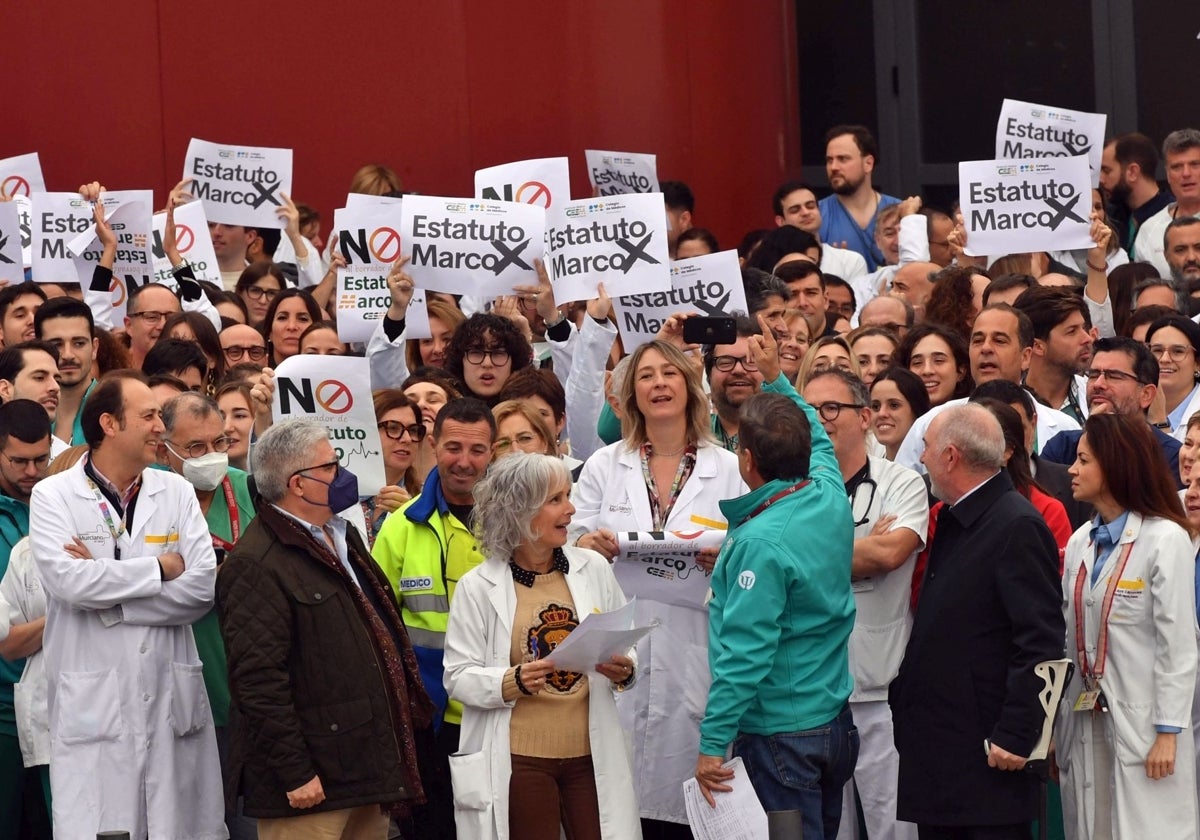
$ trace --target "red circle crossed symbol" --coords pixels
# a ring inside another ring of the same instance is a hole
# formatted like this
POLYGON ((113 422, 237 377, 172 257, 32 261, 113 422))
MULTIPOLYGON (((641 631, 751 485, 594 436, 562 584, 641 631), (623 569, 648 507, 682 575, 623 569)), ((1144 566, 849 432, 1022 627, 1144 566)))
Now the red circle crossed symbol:
POLYGON ((401 246, 399 233, 390 227, 382 227, 375 230, 370 236, 369 245, 370 251, 377 261, 385 263, 392 263, 399 257, 401 246))
POLYGON ((29 182, 23 177, 19 175, 11 175, 0 184, 0 195, 10 198, 19 195, 29 196, 31 192, 29 182))
POLYGON ((344 414, 353 406, 353 398, 349 388, 342 382, 335 380, 325 380, 317 385, 315 391, 315 397, 318 404, 326 411, 332 414, 344 414))
POLYGON ((195 240, 194 234, 190 227, 183 225, 177 225, 176 232, 177 249, 181 254, 189 251, 193 245, 195 240))
POLYGON ((551 206, 552 198, 549 188, 543 183, 535 181, 523 183, 516 191, 514 199, 518 202, 534 204, 547 208, 551 206))
POLYGON ((114 277, 110 286, 110 292, 115 294, 111 305, 115 308, 122 306, 126 300, 126 290, 124 284, 114 277))

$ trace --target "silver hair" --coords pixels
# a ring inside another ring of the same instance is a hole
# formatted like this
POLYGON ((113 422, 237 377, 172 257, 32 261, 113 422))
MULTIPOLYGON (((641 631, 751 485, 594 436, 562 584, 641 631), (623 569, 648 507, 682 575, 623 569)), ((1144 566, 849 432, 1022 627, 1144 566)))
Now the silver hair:
POLYGON ((834 378, 846 386, 854 403, 863 407, 869 407, 871 403, 869 392, 862 380, 845 370, 830 367, 810 374, 807 385, 821 378, 834 378))
POLYGON ((619 392, 630 365, 632 356, 628 354, 621 358, 611 370, 610 387, 610 392, 615 395, 619 392))
POLYGON ((1194 148, 1200 147, 1200 131, 1192 128, 1185 128, 1174 131, 1167 135, 1163 142, 1162 155, 1164 160, 1168 156, 1194 148))
POLYGON ((176 425, 180 418, 185 416, 193 419, 202 420, 214 414, 220 417, 224 417, 216 401, 201 393, 188 391, 180 394, 170 399, 162 406, 161 417, 167 437, 173 434, 176 425))
POLYGON ((938 415, 942 420, 934 445, 940 450, 952 445, 960 452, 965 465, 975 470, 998 470, 1003 468, 1005 444, 1003 432, 998 419, 987 409, 977 404, 966 404, 947 408, 938 415))
POLYGON ((251 466, 258 492, 269 502, 278 502, 285 495, 289 479, 295 472, 312 466, 312 451, 321 441, 329 439, 326 427, 310 419, 296 418, 273 425, 258 440, 251 453, 251 466))
POLYGON ((559 458, 535 453, 519 453, 503 458, 491 465, 486 475, 473 489, 474 504, 472 516, 474 531, 487 556, 508 560, 520 544, 537 539, 540 535, 533 533, 531 523, 557 486, 564 486, 569 490, 571 483, 570 471, 559 458))

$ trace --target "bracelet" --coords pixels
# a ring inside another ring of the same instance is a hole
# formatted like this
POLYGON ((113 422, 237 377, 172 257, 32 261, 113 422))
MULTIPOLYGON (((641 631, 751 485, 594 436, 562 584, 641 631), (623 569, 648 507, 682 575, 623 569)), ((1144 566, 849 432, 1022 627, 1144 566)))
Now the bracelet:
POLYGON ((1151 425, 1158 429, 1171 429, 1170 421, 1161 421, 1163 422, 1152 423, 1151 425))
POLYGON ((1106 266, 1098 266, 1094 265, 1087 259, 1086 266, 1091 270, 1101 272, 1106 272, 1107 270, 1106 266))
POLYGON ((515 681, 517 687, 521 693, 527 696, 531 696, 534 694, 524 686, 521 677, 521 665, 517 665, 514 673, 515 681))

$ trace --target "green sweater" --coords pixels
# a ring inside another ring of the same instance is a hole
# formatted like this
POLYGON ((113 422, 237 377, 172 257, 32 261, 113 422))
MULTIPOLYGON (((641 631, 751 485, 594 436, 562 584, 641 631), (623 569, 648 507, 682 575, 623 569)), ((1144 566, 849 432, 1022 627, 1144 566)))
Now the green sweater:
MULTIPOLYGON (((6 572, 13 546, 29 532, 29 508, 27 504, 0 493, 0 578, 6 572)), ((10 661, 0 658, 0 734, 17 737, 14 702, 14 685, 22 676, 25 658, 10 661)))
POLYGON ((814 410, 780 377, 767 390, 786 394, 804 410, 813 434, 808 484, 747 519, 766 500, 797 483, 801 477, 772 480, 741 497, 720 502, 730 528, 714 570, 712 581, 713 600, 709 604, 711 689, 701 730, 700 751, 706 755, 723 756, 738 732, 766 735, 811 729, 827 724, 841 711, 853 690, 848 660, 848 641, 856 613, 850 581, 853 540, 852 519, 841 475, 831 443, 814 410))

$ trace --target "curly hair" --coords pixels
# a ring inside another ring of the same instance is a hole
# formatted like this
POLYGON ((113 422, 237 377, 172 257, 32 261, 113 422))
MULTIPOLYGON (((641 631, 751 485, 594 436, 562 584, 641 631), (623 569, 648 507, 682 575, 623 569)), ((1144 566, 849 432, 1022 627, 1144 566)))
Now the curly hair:
MULTIPOLYGON (((445 369, 461 383, 464 381, 463 372, 464 356, 468 350, 485 348, 489 339, 500 344, 509 354, 512 374, 532 364, 532 350, 530 344, 514 322, 507 318, 489 313, 476 313, 463 322, 456 330, 446 350, 445 369)), ((464 394, 470 393, 464 384, 461 390, 464 394)))

